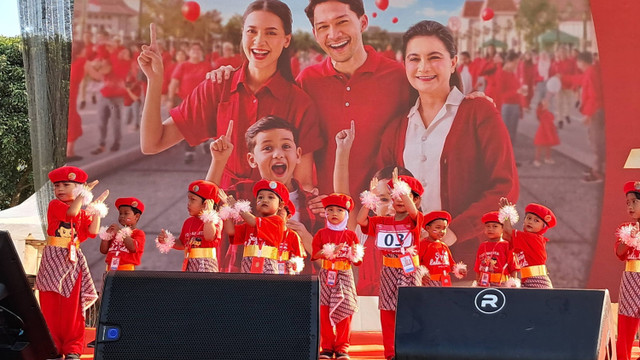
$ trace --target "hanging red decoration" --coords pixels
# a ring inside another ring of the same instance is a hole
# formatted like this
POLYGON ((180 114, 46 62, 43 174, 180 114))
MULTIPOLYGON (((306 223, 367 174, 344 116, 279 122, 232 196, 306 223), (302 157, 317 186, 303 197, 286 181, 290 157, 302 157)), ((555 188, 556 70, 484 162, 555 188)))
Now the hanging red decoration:
POLYGON ((392 20, 392 24, 393 22, 394 24, 398 22, 398 18, 396 17, 395 16, 392 20))
POLYGON ((388 8, 389 4, 389 0, 375 0, 375 4, 380 10, 384 11, 388 8))
POLYGON ((484 9, 481 14, 482 19, 485 21, 491 20, 494 16, 494 12, 492 9, 487 7, 487 8, 484 9))
POLYGON ((197 2, 193 1, 186 1, 182 6, 181 11, 184 18, 189 21, 192 22, 196 21, 199 18, 200 14, 200 6, 197 2))
POLYGON ((373 18, 376 18, 377 17, 377 13, 375 12, 373 12, 372 15, 373 18))

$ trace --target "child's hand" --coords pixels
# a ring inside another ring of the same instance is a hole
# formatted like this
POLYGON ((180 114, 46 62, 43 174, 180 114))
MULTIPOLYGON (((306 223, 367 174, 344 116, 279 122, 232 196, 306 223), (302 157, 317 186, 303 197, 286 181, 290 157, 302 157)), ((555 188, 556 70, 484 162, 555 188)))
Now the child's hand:
POLYGON ((235 206, 235 205, 237 201, 232 195, 228 195, 226 199, 226 203, 231 207, 235 206))
POLYGON ((230 120, 226 134, 221 136, 210 144, 210 151, 213 158, 218 161, 226 162, 230 156, 233 150, 234 146, 231 142, 231 137, 233 129, 233 120, 230 120))
POLYGON ((399 168, 395 167, 392 173, 392 183, 395 184, 398 180, 398 169, 399 168))
POLYGON ((100 182, 97 180, 95 180, 90 183, 86 184, 86 187, 90 190, 91 190, 100 182))
POLYGON ((158 235, 158 241, 159 243, 163 244, 167 241, 166 240, 167 235, 165 230, 163 228, 160 233, 158 235))
POLYGON ((120 229, 120 226, 118 224, 114 223, 110 225, 107 230, 107 233, 113 234, 117 233, 120 229))
POLYGON ((96 202, 104 202, 108 196, 109 194, 109 190, 105 190, 95 201, 96 202))
POLYGON ((204 201, 205 211, 212 211, 214 207, 215 203, 212 199, 208 199, 204 201))
POLYGON ((222 205, 227 204, 228 204, 228 196, 224 191, 223 189, 219 189, 218 194, 219 197, 222 205))
POLYGON ((369 188, 371 192, 376 193, 378 186, 379 181, 377 177, 373 177, 371 181, 370 182, 370 188, 369 188))
POLYGON ((339 149, 350 150, 353 144, 355 137, 355 123, 352 119, 350 129, 345 129, 338 132, 335 137, 336 142, 339 149))
POLYGON ((161 53, 156 41, 156 28, 154 23, 150 23, 150 45, 142 45, 142 51, 138 57, 137 60, 140 67, 149 80, 163 81, 164 69, 162 61, 161 53))
POLYGON ((505 197, 501 197, 499 201, 499 206, 501 207, 514 205, 509 202, 509 200, 505 197))

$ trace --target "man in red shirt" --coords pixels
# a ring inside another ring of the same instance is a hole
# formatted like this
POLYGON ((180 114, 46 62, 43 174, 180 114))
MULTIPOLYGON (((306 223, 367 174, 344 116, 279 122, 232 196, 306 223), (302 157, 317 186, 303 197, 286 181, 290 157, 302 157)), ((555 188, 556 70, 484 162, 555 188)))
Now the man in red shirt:
MULTIPOLYGON (((329 56, 321 62, 306 68, 298 76, 297 81, 314 102, 320 117, 321 132, 326 139, 332 139, 339 131, 350 127, 351 120, 355 121, 359 134, 354 143, 350 161, 350 192, 354 194, 366 189, 369 181, 376 170, 374 162, 378 149, 374 144, 378 144, 382 139, 383 131, 386 126, 410 107, 409 87, 402 64, 385 57, 369 46, 364 46, 362 36, 368 25, 368 19, 365 14, 362 0, 311 0, 305 11, 313 27, 313 33, 318 44, 329 56)), ((320 193, 331 193, 336 145, 334 141, 327 141, 328 147, 323 151, 316 152, 315 158, 318 176, 318 185, 320 193)))
POLYGON ((591 144, 595 153, 595 162, 591 169, 591 173, 585 176, 582 182, 599 182, 603 179, 605 160, 605 119, 601 78, 599 65, 593 63, 593 58, 590 52, 581 52, 577 58, 577 66, 583 73, 581 85, 582 91, 580 112, 585 116, 584 122, 588 127, 588 133, 591 144))
POLYGON ((211 62, 214 69, 219 68, 217 67, 228 65, 234 68, 239 68, 242 64, 242 57, 238 54, 235 53, 233 44, 229 42, 224 42, 222 46, 222 56, 215 60, 211 62))

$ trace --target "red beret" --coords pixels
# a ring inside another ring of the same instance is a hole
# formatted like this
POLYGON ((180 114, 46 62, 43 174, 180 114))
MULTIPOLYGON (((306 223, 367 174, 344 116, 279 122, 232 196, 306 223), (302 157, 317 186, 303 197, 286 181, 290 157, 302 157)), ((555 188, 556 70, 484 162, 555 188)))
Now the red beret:
POLYGON ((501 223, 499 220, 499 215, 498 211, 494 211, 483 214, 482 219, 481 219, 483 223, 492 222, 501 223))
POLYGON ((446 211, 433 211, 423 216, 425 217, 424 218, 424 222, 425 226, 429 224, 431 222, 438 219, 442 219, 446 220, 448 224, 450 224, 452 219, 450 214, 446 211))
POLYGON ((210 199, 217 203, 220 201, 219 194, 219 188, 215 183, 204 180, 196 180, 189 185, 189 191, 201 197, 206 200, 210 199))
POLYGON ((289 213, 289 215, 294 215, 296 211, 296 209, 293 203, 289 200, 285 206, 289 213))
POLYGON ((322 200, 323 207, 325 208, 329 206, 337 206, 345 209, 349 211, 353 210, 354 206, 353 199, 349 196, 344 194, 336 193, 332 193, 322 200))
MULTIPOLYGON (((407 183, 412 191, 420 196, 424 193, 424 189, 421 183, 416 179, 410 176, 405 175, 401 175, 397 178, 407 183)), ((393 189, 393 180, 389 180, 388 184, 391 189, 393 189)))
POLYGON ((289 191, 283 183, 276 181, 271 181, 263 179, 255 183, 253 190, 253 196, 257 197, 258 192, 262 190, 267 190, 275 193, 281 199, 283 203, 287 204, 289 201, 289 191))
POLYGON ((115 205, 117 209, 121 206, 129 206, 133 208, 138 209, 141 213, 144 212, 144 204, 138 199, 134 197, 129 197, 125 198, 119 198, 115 201, 115 205))
POLYGON ((630 181, 624 184, 624 191, 625 195, 629 193, 629 192, 633 192, 640 193, 640 181, 630 181))
POLYGON ((539 204, 532 203, 527 205, 525 209, 525 213, 530 213, 534 214, 542 219, 547 225, 550 229, 556 225, 556 218, 553 212, 548 208, 544 206, 539 204))
POLYGON ((59 182, 67 182, 84 183, 88 180, 88 175, 81 169, 77 167, 73 166, 65 166, 52 170, 48 175, 49 179, 54 183, 59 182))

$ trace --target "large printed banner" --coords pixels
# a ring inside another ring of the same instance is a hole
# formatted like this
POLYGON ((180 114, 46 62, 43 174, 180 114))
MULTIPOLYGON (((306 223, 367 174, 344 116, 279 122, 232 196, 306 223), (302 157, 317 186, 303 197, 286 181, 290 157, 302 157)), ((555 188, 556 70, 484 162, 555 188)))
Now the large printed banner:
MULTIPOLYGON (((240 197, 250 198, 250 183, 263 177, 282 181, 289 187, 297 210, 288 227, 299 232, 310 253, 310 237, 325 225, 318 199, 336 189, 334 170, 337 147, 336 134, 354 125, 355 138, 349 157, 347 181, 337 188, 357 199, 375 174, 382 180, 391 177, 385 167, 403 166, 423 184, 422 211, 447 210, 453 215, 449 239, 454 258, 474 267, 477 247, 484 239, 481 214, 498 209, 498 199, 503 196, 515 202, 522 218, 525 206, 533 201, 553 209, 559 224, 546 233, 549 273, 555 287, 609 288, 616 299, 622 263, 613 254, 615 228, 629 219, 621 184, 640 177, 640 171, 622 168, 630 149, 639 145, 640 122, 636 121, 638 76, 633 60, 639 52, 629 26, 640 5, 630 0, 608 4, 603 0, 571 1, 573 13, 558 11, 565 17, 532 45, 516 25, 519 0, 486 14, 491 2, 446 1, 429 6, 421 1, 391 1, 386 11, 365 0, 364 17, 351 18, 328 29, 312 26, 304 11, 306 1, 285 1, 293 17, 279 10, 257 16, 246 1, 92 0, 75 4, 66 162, 83 168, 105 188, 110 188, 112 198, 135 196, 146 204, 139 226, 148 235, 141 270, 180 270, 183 253, 160 255, 152 241, 163 228, 178 234, 186 217, 187 185, 208 175, 240 197), (456 68, 463 75, 461 91, 481 90, 492 99, 502 116, 499 122, 485 120, 492 108, 460 105, 457 118, 444 132, 436 121, 425 132, 406 119, 420 112, 415 90, 425 92, 404 67, 402 35, 410 26, 427 18, 449 26, 458 48, 456 68), (604 106, 586 122, 581 73, 588 71, 575 60, 578 52, 589 52, 594 67, 600 67, 604 106), (269 138, 267 130, 246 134, 250 126, 268 114, 282 118, 290 127, 281 138, 269 138), (136 60, 143 45, 153 45, 158 57, 147 72, 162 79, 162 89, 153 88, 136 60), (226 65, 236 70, 221 86, 205 79, 207 72, 226 65), (224 134, 232 148, 212 153, 217 165, 211 176, 212 152, 209 145, 224 134), (520 83, 516 102, 502 85, 510 73, 520 83), (247 69, 276 66, 277 73, 266 82, 247 69), (363 64, 354 71, 336 71, 354 54, 353 62, 363 64), (143 110, 166 123, 142 124, 143 110), (157 138, 158 128, 167 132, 157 138)), ((380 257, 372 240, 362 236, 367 252, 364 263, 356 272, 359 295, 376 295, 380 257)), ((95 279, 100 279, 105 266, 97 244, 82 244, 95 279)), ((238 271, 233 250, 224 244, 218 254, 223 270, 238 271)), ((117 212, 113 207, 104 224, 117 223, 117 212)), ((321 19, 333 24, 335 13, 326 12, 321 19)), ((472 271, 462 286, 476 278, 472 271)), ((554 7, 566 3, 549 1, 554 7)))

